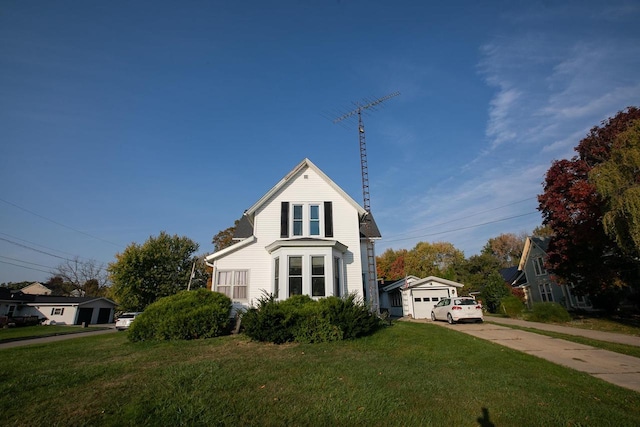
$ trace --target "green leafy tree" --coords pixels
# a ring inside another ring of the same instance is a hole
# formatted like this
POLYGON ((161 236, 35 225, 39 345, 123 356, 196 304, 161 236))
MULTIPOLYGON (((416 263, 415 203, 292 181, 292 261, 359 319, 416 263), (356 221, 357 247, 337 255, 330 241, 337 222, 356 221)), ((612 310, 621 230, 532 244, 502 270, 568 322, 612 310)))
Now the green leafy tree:
POLYGON ((476 291, 481 291, 487 282, 491 274, 498 271, 502 268, 502 264, 499 259, 492 255, 483 253, 479 255, 473 255, 462 263, 459 268, 456 281, 464 284, 465 286, 463 290, 465 294, 476 291))
POLYGON ((593 183, 605 202, 606 209, 602 221, 605 231, 618 245, 623 252, 632 259, 640 263, 640 119, 633 122, 627 130, 621 133, 616 137, 608 160, 593 168, 589 174, 589 180, 593 183))
POLYGON ((108 268, 112 284, 111 294, 125 311, 141 311, 159 298, 176 294, 179 290, 185 290, 188 285, 194 260, 192 256, 198 248, 198 244, 186 237, 172 236, 163 231, 156 237, 151 237, 142 245, 132 243, 121 253, 116 254, 116 261, 110 264, 108 268))
POLYGON ((511 290, 502 277, 496 270, 489 275, 486 284, 482 292, 483 301, 487 309, 490 313, 495 313, 499 310, 502 299, 511 295, 511 290))
POLYGON ((455 248, 451 243, 445 242, 427 243, 429 242, 419 242, 412 250, 407 253, 405 260, 406 274, 416 276, 421 278, 433 275, 452 280, 456 280, 456 266, 462 263, 464 256, 463 252, 455 248))

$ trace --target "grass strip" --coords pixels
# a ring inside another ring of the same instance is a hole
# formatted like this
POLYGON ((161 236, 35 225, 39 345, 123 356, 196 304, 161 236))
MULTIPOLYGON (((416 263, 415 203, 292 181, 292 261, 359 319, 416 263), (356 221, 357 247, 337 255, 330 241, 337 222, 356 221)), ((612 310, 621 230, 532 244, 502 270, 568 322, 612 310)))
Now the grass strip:
POLYGON ((0 329, 0 343, 21 340, 51 336, 80 333, 98 330, 109 329, 106 327, 99 327, 83 328, 79 326, 47 325, 39 325, 35 326, 29 326, 10 328, 4 328, 0 329))
POLYGON ((372 336, 357 340, 322 344, 299 344, 275 345, 252 342, 242 335, 192 341, 130 343, 124 334, 91 335, 78 339, 2 350, 3 370, 0 381, 4 397, 0 402, 4 426, 137 425, 208 425, 313 426, 320 425, 459 426, 490 425, 511 426, 534 425, 596 425, 629 426, 640 425, 640 394, 526 354, 434 325, 399 321, 372 336))
MULTIPOLYGON (((602 341, 578 336, 559 333, 551 331, 525 327, 503 323, 496 323, 496 325, 507 327, 512 329, 521 330, 568 341, 586 345, 596 348, 602 349, 626 355, 640 358, 640 347, 602 341)), ((486 323, 492 323, 488 318, 486 323)))

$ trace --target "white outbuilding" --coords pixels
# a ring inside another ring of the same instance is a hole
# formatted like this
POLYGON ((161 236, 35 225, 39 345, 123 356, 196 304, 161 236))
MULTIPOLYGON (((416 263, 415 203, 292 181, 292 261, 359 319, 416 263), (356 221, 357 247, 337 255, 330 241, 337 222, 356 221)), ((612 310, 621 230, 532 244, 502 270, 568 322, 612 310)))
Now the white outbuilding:
POLYGON ((387 309, 390 315, 396 317, 411 317, 417 319, 431 318, 431 312, 434 306, 443 298, 454 297, 458 296, 460 291, 464 285, 453 281, 433 276, 426 277, 421 279, 414 276, 409 276, 382 288, 382 292, 380 298, 380 303, 381 309, 387 309))

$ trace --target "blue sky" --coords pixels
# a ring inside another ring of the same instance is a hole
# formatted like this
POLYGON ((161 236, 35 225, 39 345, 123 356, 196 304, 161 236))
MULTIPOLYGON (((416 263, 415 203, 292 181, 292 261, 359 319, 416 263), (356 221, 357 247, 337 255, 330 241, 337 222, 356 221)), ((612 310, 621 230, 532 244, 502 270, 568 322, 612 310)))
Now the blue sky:
POLYGON ((629 105, 640 105, 640 4, 636 1, 454 1, 433 3, 421 1, 113 1, 105 2, 4 0, 0 6, 0 282, 48 279, 50 269, 75 256, 109 264, 131 242, 141 243, 163 231, 189 237, 200 244, 199 254, 212 252, 211 236, 226 228, 306 156, 360 203, 362 198, 358 136, 355 122, 332 123, 332 119, 355 108, 353 103, 401 92, 365 116, 372 211, 384 236, 376 250, 411 248, 419 241, 449 241, 468 256, 478 253, 489 238, 505 233, 529 232, 541 223, 536 197, 552 160, 572 157, 574 147, 590 128, 629 105))

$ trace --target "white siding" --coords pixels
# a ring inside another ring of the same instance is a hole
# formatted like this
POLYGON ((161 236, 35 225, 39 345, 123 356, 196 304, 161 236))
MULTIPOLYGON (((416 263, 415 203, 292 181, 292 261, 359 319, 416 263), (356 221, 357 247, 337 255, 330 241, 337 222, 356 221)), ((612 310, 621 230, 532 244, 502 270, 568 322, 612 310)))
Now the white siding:
MULTIPOLYGON (((316 204, 323 206, 324 202, 332 201, 333 236, 326 240, 335 240, 347 246, 347 252, 342 255, 344 268, 343 277, 343 288, 362 297, 362 252, 359 231, 358 213, 355 207, 332 187, 324 178, 307 166, 300 171, 278 191, 262 204, 255 213, 254 222, 254 235, 257 241, 236 251, 220 257, 214 261, 214 270, 239 270, 246 269, 250 270, 248 300, 241 302, 250 305, 263 295, 264 291, 273 292, 273 256, 265 248, 280 239, 281 209, 281 202, 289 202, 290 206, 294 204, 316 204)), ((332 256, 327 256, 325 264, 325 273, 327 282, 333 284, 333 263, 332 256)), ((300 255, 310 255, 314 253, 326 255, 326 248, 299 248, 300 255)), ((285 289, 286 275, 280 274, 281 290, 285 289)), ((281 272, 286 266, 286 258, 280 260, 281 272)), ((321 235, 316 237, 324 240, 324 225, 321 235)), ((323 214, 320 220, 323 224, 323 214)), ((332 285, 327 288, 333 289, 332 285)))

